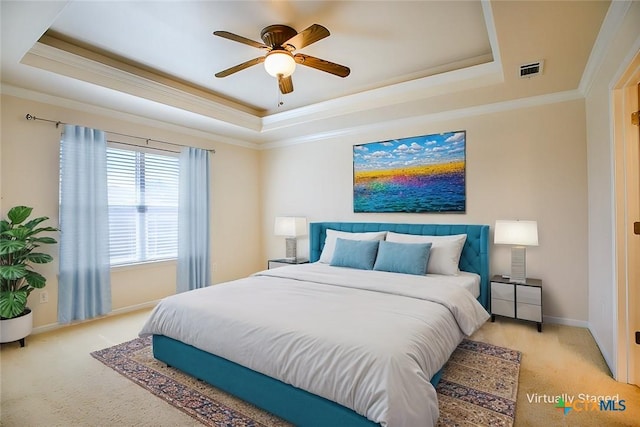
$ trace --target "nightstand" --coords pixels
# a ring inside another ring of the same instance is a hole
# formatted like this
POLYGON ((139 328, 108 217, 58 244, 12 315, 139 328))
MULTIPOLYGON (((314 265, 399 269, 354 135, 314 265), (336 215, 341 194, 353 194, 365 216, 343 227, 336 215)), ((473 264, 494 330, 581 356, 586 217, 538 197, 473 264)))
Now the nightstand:
POLYGON ((537 323, 538 332, 542 331, 543 316, 542 305, 542 281, 538 279, 532 279, 528 278, 524 284, 510 282, 508 278, 496 275, 491 278, 491 321, 494 322, 496 315, 534 322, 537 323))
POLYGON ((272 259, 268 260, 268 269, 271 269, 290 265, 305 264, 309 262, 309 260, 305 258, 284 258, 280 259, 272 259))

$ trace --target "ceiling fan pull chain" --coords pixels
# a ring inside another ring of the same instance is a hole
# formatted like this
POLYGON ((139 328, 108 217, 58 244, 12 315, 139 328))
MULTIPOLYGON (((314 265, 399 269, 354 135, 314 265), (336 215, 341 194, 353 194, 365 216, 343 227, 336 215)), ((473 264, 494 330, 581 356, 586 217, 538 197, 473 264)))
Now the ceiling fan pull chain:
POLYGON ((284 105, 283 98, 281 91, 279 87, 280 86, 276 86, 277 90, 277 96, 278 94, 277 103, 277 107, 279 108, 284 105))

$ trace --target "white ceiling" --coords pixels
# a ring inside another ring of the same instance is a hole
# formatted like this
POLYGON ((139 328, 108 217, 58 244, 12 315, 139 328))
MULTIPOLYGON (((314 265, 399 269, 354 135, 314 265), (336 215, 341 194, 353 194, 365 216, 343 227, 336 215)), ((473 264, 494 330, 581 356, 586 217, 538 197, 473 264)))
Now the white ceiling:
POLYGON ((580 73, 558 73, 564 80, 550 85, 550 76, 538 92, 576 88, 609 2, 588 2, 592 6, 576 9, 580 1, 561 8, 541 2, 435 1, 67 1, 2 1, 2 84, 167 122, 218 135, 220 139, 260 144, 277 141, 303 133, 335 130, 341 117, 350 117, 353 123, 366 122, 363 116, 374 117, 373 111, 401 113, 397 106, 437 96, 509 82, 517 70, 503 71, 503 64, 545 59, 551 77, 554 55, 573 55, 580 73), (294 93, 280 96, 276 80, 268 75, 261 64, 222 79, 214 78, 214 73, 264 54, 260 49, 211 35, 215 30, 225 30, 260 42, 260 30, 270 24, 286 24, 300 31, 317 22, 330 30, 331 36, 304 48, 300 52, 348 66, 352 73, 344 79, 299 64, 293 76, 294 93), (544 45, 544 37, 557 30, 556 22, 565 29, 559 33, 569 46, 544 45), (544 21, 549 28, 526 28, 535 19, 544 21), (526 11, 528 3, 533 3, 534 13, 526 11), (519 36, 517 48, 509 48, 519 36))

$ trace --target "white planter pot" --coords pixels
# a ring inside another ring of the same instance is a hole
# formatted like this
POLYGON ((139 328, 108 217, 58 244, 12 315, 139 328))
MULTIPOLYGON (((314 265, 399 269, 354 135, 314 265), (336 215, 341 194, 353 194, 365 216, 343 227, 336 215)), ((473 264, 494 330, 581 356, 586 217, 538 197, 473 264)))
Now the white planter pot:
POLYGON ((28 308, 28 313, 18 317, 10 319, 4 319, 0 320, 0 343, 6 343, 20 340, 21 347, 24 347, 24 338, 31 334, 33 327, 33 312, 28 308))

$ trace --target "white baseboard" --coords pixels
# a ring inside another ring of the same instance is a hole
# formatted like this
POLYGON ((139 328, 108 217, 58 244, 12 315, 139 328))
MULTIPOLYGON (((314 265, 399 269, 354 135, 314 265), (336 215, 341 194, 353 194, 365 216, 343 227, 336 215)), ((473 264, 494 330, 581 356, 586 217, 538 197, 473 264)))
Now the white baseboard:
POLYGON ((53 323, 33 328, 32 335, 51 331, 66 327, 88 322, 99 320, 104 318, 123 314, 136 311, 143 309, 149 308, 153 308, 161 300, 152 301, 125 307, 114 310, 107 314, 103 316, 98 317, 81 321, 77 321, 67 324, 53 323))
POLYGON ((543 321, 546 323, 558 324, 568 326, 587 328, 589 326, 587 321, 578 320, 558 317, 550 316, 543 316, 543 321))

